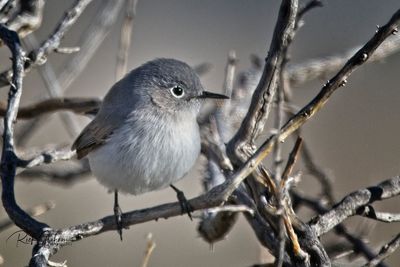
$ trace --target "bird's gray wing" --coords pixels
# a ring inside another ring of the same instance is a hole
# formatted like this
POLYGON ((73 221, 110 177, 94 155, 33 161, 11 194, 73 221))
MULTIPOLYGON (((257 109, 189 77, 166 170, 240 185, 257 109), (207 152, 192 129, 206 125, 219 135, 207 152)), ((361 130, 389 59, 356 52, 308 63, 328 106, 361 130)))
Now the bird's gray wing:
POLYGON ((78 159, 82 158, 92 151, 105 143, 115 130, 124 125, 124 122, 130 113, 137 105, 138 98, 133 95, 133 90, 132 86, 133 82, 131 77, 127 75, 113 86, 104 98, 102 105, 94 120, 85 127, 72 146, 73 151, 76 148, 78 159))
POLYGON ((87 125, 72 145, 72 150, 76 149, 78 159, 85 157, 89 153, 104 144, 106 141, 116 129, 117 125, 111 120, 105 120, 99 116, 95 118, 92 122, 87 125))

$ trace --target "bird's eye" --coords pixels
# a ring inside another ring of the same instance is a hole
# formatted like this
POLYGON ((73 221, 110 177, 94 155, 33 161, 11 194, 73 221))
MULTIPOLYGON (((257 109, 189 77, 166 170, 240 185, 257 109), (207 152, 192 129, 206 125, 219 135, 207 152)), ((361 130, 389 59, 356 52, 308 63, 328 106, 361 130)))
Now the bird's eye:
POLYGON ((182 98, 184 95, 184 89, 182 87, 178 86, 175 86, 170 89, 170 90, 173 96, 177 98, 182 98))

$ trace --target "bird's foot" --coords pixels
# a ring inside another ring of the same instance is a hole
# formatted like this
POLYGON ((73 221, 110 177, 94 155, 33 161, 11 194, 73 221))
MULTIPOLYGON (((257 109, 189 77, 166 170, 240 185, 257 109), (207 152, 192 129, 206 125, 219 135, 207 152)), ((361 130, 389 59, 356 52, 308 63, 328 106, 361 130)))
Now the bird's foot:
POLYGON ((119 234, 121 242, 123 240, 122 231, 123 226, 122 219, 122 211, 118 203, 118 192, 116 191, 115 190, 114 208, 114 215, 116 220, 117 230, 118 234, 119 234))
POLYGON ((185 213, 189 216, 190 220, 194 220, 192 218, 191 212, 193 212, 193 208, 192 207, 186 198, 183 192, 177 188, 173 185, 170 185, 171 188, 176 192, 178 201, 179 201, 181 208, 182 214, 186 214, 185 213))

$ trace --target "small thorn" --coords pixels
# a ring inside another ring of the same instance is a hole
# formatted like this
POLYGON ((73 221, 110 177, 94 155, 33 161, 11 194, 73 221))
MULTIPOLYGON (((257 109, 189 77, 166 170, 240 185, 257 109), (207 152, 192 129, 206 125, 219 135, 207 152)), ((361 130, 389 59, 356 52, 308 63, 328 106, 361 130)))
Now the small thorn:
POLYGON ((341 88, 342 87, 346 86, 347 82, 347 81, 345 78, 340 84, 341 88))
POLYGON ((393 35, 396 35, 398 33, 398 29, 399 28, 395 27, 392 32, 393 35))
POLYGON ((367 53, 363 53, 362 55, 362 59, 361 57, 362 61, 366 61, 368 58, 368 54, 367 53))
POLYGON ((379 25, 376 25, 376 29, 377 28, 375 32, 377 33, 378 31, 379 33, 380 27, 379 25))

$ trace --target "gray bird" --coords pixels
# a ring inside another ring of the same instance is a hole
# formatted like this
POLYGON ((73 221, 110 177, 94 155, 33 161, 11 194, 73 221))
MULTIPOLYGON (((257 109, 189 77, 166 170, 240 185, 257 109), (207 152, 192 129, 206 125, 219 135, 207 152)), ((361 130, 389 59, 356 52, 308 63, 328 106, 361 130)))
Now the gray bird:
POLYGON ((227 99, 226 96, 208 92, 204 90, 197 75, 193 69, 185 63, 174 59, 157 59, 149 62, 133 70, 113 86, 104 98, 101 108, 94 119, 84 129, 73 144, 72 149, 76 149, 78 158, 88 157, 91 170, 99 182, 115 192, 114 212, 117 220, 118 229, 122 239, 122 226, 121 211, 118 205, 118 191, 135 195, 164 188, 170 186, 176 191, 182 207, 183 212, 188 212, 190 217, 190 207, 186 205, 183 193, 175 188, 172 184, 184 177, 194 164, 200 152, 200 139, 199 128, 196 118, 199 112, 202 99, 207 98, 227 99))

